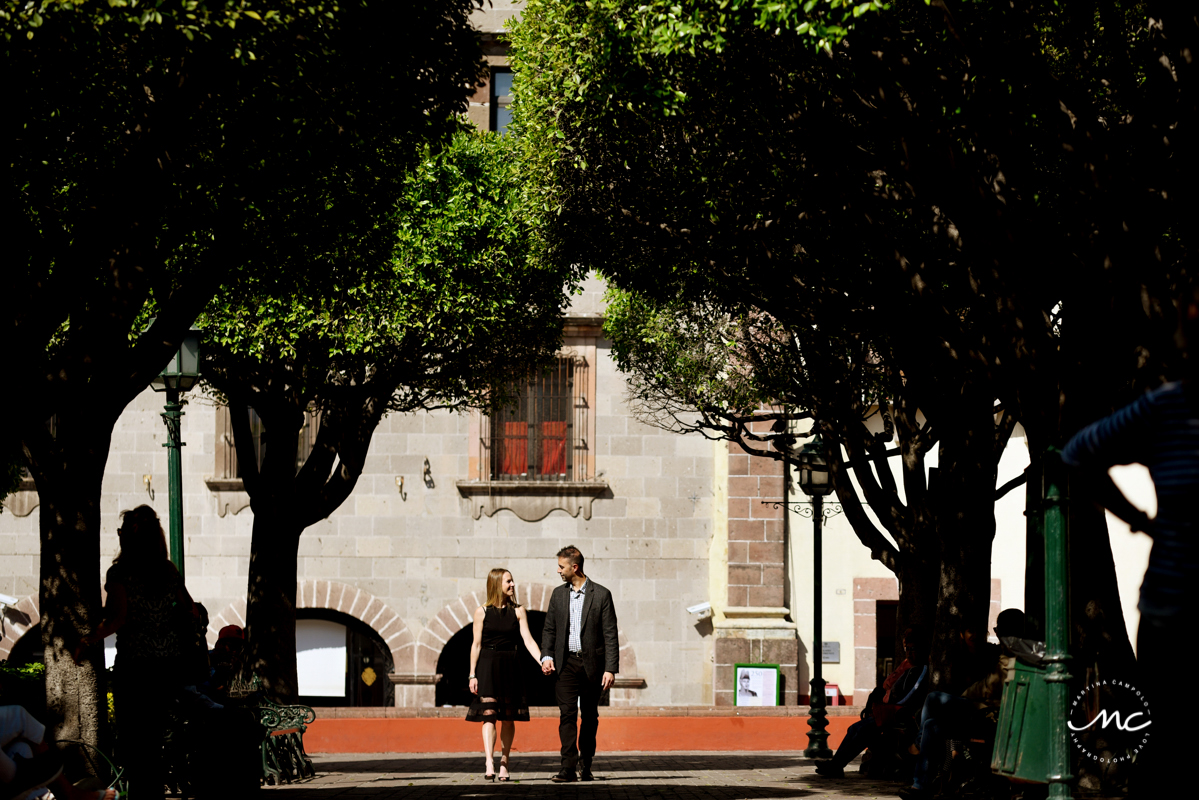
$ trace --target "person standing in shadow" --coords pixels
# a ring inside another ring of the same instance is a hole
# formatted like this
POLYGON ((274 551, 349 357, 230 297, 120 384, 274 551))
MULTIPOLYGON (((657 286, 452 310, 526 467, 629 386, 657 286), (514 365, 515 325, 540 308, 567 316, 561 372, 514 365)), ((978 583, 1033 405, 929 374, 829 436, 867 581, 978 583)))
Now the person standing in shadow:
POLYGON ((114 669, 114 697, 119 757, 126 768, 131 793, 135 800, 152 800, 163 797, 165 784, 164 742, 168 721, 168 712, 181 693, 187 671, 187 646, 198 615, 184 582, 169 556, 165 536, 155 510, 145 505, 123 512, 118 533, 120 550, 106 576, 107 597, 103 622, 80 640, 74 655, 78 663, 88 648, 98 646, 108 635, 117 634, 117 652, 114 669))
POLYGON ((611 687, 619 670, 619 651, 616 615, 611 593, 608 589, 590 580, 584 572, 584 557, 577 547, 567 546, 558 551, 558 572, 564 584, 552 592, 546 615, 541 649, 543 674, 557 673, 555 690, 560 712, 561 769, 551 780, 556 782, 591 781, 598 725, 598 705, 601 694, 611 687))
POLYGON ((1144 533, 1153 540, 1139 595, 1136 657, 1139 676, 1136 688, 1147 696, 1152 716, 1151 738, 1132 766, 1130 796, 1150 798, 1165 797, 1175 792, 1174 775, 1188 763, 1192 727, 1188 702, 1179 700, 1173 686, 1192 669, 1185 644, 1193 635, 1192 626, 1199 609, 1199 511, 1194 500, 1199 492, 1199 288, 1178 299, 1179 325, 1176 337, 1184 358, 1180 380, 1161 385, 1116 412, 1083 428, 1062 448, 1061 461, 1072 469, 1074 497, 1089 499, 1128 524, 1133 533, 1144 533), (1153 519, 1131 502, 1109 476, 1111 466, 1137 464, 1147 467, 1157 496, 1157 510, 1153 519))

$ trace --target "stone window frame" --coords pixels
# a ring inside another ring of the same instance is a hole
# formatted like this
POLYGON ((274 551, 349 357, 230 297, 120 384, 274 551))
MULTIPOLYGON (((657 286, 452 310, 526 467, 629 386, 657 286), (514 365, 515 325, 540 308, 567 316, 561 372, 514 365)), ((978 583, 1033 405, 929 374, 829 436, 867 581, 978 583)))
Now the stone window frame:
MULTIPOLYGON (((215 405, 214 424, 214 473, 204 478, 206 486, 216 497, 218 516, 223 517, 231 511, 235 515, 250 505, 250 498, 245 489, 243 480, 236 473, 236 453, 229 407, 221 402, 215 405)), ((305 425, 311 432, 301 442, 301 446, 307 444, 309 452, 314 444, 319 423, 319 413, 311 407, 306 415, 305 425)))
POLYGON ((576 416, 578 428, 574 433, 573 480, 491 480, 489 442, 483 435, 487 424, 479 410, 472 411, 468 435, 468 479, 455 482, 459 493, 467 500, 472 517, 478 519, 485 514, 489 517, 501 510, 509 510, 525 521, 536 522, 556 510, 562 510, 575 517, 590 519, 593 500, 609 491, 607 482, 596 478, 596 382, 598 341, 602 336, 602 317, 598 315, 571 315, 564 320, 563 345, 557 357, 572 359, 578 364, 572 390, 575 404, 586 412, 576 416))

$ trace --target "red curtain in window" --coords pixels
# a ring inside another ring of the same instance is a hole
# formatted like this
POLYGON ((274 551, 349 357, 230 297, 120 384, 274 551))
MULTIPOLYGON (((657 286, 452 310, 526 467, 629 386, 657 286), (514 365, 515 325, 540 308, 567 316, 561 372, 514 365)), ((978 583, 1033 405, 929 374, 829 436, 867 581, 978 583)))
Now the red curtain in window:
POLYGON ((564 475, 566 471, 567 421, 543 421, 541 425, 541 432, 542 446, 541 473, 547 475, 564 475))
POLYGON ((523 421, 510 422, 503 422, 503 433, 501 453, 501 475, 521 475, 526 473, 528 468, 528 423, 523 421))

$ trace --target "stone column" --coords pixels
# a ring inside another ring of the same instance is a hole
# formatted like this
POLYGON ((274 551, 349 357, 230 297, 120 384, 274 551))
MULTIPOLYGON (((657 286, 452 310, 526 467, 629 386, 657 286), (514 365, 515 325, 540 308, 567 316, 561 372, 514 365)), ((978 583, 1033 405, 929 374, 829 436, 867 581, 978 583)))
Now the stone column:
MULTIPOLYGON (((796 705, 798 698, 798 641, 795 625, 785 619, 790 613, 784 604, 785 582, 784 470, 782 462, 762 456, 752 456, 735 443, 730 443, 728 478, 728 590, 727 605, 721 618, 715 619, 715 705, 735 705, 735 663, 771 663, 780 665, 783 684, 782 705, 796 705), (762 501, 780 503, 777 508, 762 501)), ((765 430, 771 423, 753 423, 765 430)))

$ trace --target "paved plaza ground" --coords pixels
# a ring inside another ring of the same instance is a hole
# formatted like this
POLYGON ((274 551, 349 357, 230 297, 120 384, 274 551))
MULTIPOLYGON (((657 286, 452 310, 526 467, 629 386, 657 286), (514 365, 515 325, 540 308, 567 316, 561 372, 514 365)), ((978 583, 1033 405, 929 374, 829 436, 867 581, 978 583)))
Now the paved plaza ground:
MULTIPOLYGON (((484 780, 482 755, 454 754, 369 754, 313 756, 319 776, 309 781, 267 790, 273 800, 316 800, 326 798, 358 798, 380 800, 395 798, 495 798, 508 796, 547 798, 687 800, 756 800, 760 798, 895 798, 901 784, 858 778, 856 762, 843 780, 830 780, 814 774, 813 763, 798 752, 759 752, 600 753, 593 767, 597 780, 590 783, 558 784, 549 781, 560 765, 557 753, 513 754, 512 782, 504 784, 484 780)), ((702 736, 702 725, 695 732, 702 736)))

